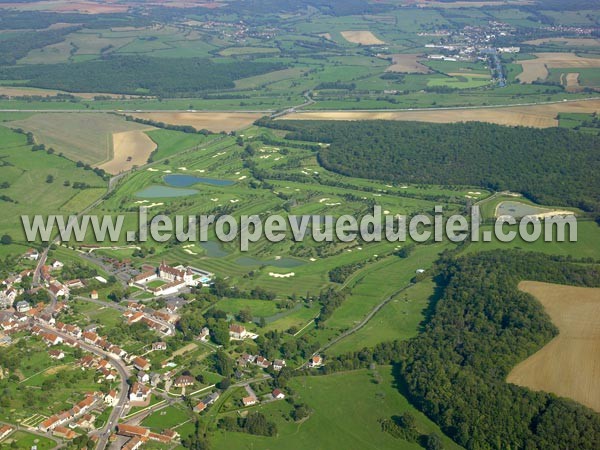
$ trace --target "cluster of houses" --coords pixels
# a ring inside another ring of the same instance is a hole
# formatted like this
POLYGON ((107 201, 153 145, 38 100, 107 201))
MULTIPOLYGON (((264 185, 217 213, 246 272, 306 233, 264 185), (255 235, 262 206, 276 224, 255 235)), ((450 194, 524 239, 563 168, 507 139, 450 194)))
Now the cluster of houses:
POLYGON ((275 371, 279 371, 286 366, 286 361, 284 360, 277 359, 273 362, 268 361, 267 359, 262 356, 258 355, 252 355, 244 353, 238 359, 238 365, 242 367, 246 367, 251 364, 255 365, 261 368, 266 369, 272 366, 275 371))
POLYGON ((170 444, 179 436, 177 432, 170 429, 163 430, 162 433, 155 433, 146 427, 123 424, 119 424, 117 427, 117 432, 119 435, 132 438, 121 448, 125 450, 137 450, 144 444, 149 441, 157 442, 163 444, 170 444))
POLYGON ((4 425, 0 426, 0 442, 4 440, 6 438, 16 430, 15 428, 9 425, 4 425))
POLYGON ((10 276, 0 283, 0 309, 10 308, 14 303, 18 295, 22 294, 24 291, 19 285, 25 277, 33 276, 33 269, 26 269, 18 274, 10 276))
POLYGON ((199 413, 203 411, 209 406, 213 404, 217 401, 220 396, 220 392, 216 391, 208 395, 204 398, 198 404, 194 406, 193 411, 199 413))
POLYGON ((130 280, 129 285, 151 293, 156 296, 172 295, 187 287, 197 286, 201 283, 209 282, 212 277, 211 273, 191 267, 178 266, 172 267, 162 262, 159 267, 145 266, 142 268, 144 271, 130 280), (163 283, 156 286, 149 286, 153 282, 160 281, 163 283))
POLYGON ((174 331, 174 325, 179 319, 179 315, 175 314, 177 306, 169 305, 165 308, 161 310, 154 310, 136 302, 131 302, 128 304, 128 308, 123 314, 123 316, 126 320, 128 325, 140 322, 145 324, 150 328, 166 336, 172 335, 174 331))
POLYGON ((29 330, 39 330, 39 328, 34 328, 33 321, 38 320, 43 323, 52 325, 55 321, 53 315, 61 311, 66 308, 66 304, 59 302, 54 305, 50 312, 45 303, 42 302, 33 307, 28 303, 23 301, 17 303, 16 310, 8 310, 0 311, 0 345, 7 345, 12 342, 10 335, 20 331, 29 330))
POLYGON ((91 369, 96 370, 99 374, 99 381, 105 380, 110 382, 114 381, 118 379, 118 372, 114 369, 109 360, 105 359, 89 354, 88 354, 79 359, 78 364, 84 369, 91 369))
POLYGON ((54 415, 48 418, 38 425, 38 429, 43 432, 51 432, 55 435, 67 439, 72 439, 77 436, 73 431, 63 426, 69 423, 71 427, 93 428, 95 417, 90 413, 97 403, 105 397, 100 392, 87 394, 85 398, 70 409, 54 415))

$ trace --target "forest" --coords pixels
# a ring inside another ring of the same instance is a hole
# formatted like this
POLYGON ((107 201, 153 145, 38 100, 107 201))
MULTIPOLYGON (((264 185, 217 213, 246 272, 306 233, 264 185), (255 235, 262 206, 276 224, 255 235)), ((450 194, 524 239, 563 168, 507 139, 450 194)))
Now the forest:
POLYGON ((207 59, 197 58, 155 58, 139 56, 111 56, 102 60, 68 64, 44 64, 4 68, 0 69, 0 80, 28 80, 28 86, 77 92, 101 92, 123 94, 146 94, 158 96, 183 97, 196 95, 204 91, 218 89, 229 89, 234 87, 234 80, 258 75, 285 68, 282 64, 274 63, 248 61, 243 64, 232 62, 215 63, 207 59))
POLYGON ((524 279, 582 286, 600 286, 600 267, 582 265, 543 255, 514 251, 487 252, 461 258, 441 260, 439 282, 446 288, 424 333, 408 343, 407 348, 400 359, 401 371, 412 401, 458 443, 470 449, 492 448, 531 449, 600 449, 600 415, 572 401, 542 392, 534 392, 506 383, 505 379, 511 368, 546 344, 558 333, 539 303, 530 296, 516 289, 518 282, 524 279))
POLYGON ((378 121, 345 122, 277 121, 259 120, 260 124, 289 131, 287 139, 327 143, 331 145, 320 149, 318 157, 320 164, 327 169, 344 175, 393 182, 479 186, 497 191, 508 190, 519 192, 531 200, 541 204, 577 207, 587 211, 600 212, 600 185, 597 181, 597 175, 600 171, 600 161, 597 156, 597 150, 600 146, 600 136, 573 132, 565 129, 539 129, 520 127, 508 127, 483 123, 435 124, 411 122, 378 121))

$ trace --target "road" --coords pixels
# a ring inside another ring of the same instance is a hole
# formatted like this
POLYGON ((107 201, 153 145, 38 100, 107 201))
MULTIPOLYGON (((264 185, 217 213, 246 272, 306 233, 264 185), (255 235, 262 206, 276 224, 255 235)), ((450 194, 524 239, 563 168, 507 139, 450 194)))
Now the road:
MULTIPOLYGON (((107 447, 108 441, 111 431, 118 422, 123 413, 128 401, 128 385, 127 381, 131 374, 123 361, 113 355, 86 343, 79 338, 77 341, 80 347, 85 350, 98 356, 108 359, 113 367, 117 370, 120 376, 120 386, 119 399, 117 404, 113 409, 104 427, 94 433, 99 439, 96 449, 103 450, 107 447)), ((65 339, 73 339, 73 337, 65 333, 60 332, 53 327, 38 322, 37 324, 42 329, 48 332, 51 332, 65 339)))

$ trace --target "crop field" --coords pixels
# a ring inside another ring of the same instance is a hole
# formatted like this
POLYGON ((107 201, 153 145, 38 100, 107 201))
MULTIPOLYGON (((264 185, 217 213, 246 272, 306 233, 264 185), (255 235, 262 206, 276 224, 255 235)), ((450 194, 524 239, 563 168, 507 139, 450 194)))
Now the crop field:
POLYGON ((11 8, 15 8, 24 11, 42 11, 65 12, 76 12, 86 14, 102 14, 126 12, 129 6, 111 3, 107 3, 91 1, 70 1, 62 0, 50 2, 42 0, 38 1, 12 3, 8 2, 0 5, 0 7, 11 8))
MULTIPOLYGON (((289 405, 285 402, 276 402, 251 408, 266 415, 268 419, 277 422, 279 432, 274 438, 254 436, 243 433, 219 433, 215 435, 213 448, 217 450, 224 449, 276 448, 284 450, 302 448, 332 448, 380 450, 415 450, 422 448, 417 444, 395 438, 381 430, 377 420, 408 412, 415 416, 418 430, 422 433, 436 432, 439 436, 443 436, 439 428, 409 404, 406 398, 400 394, 395 386, 395 375, 391 366, 381 366, 372 371, 362 370, 317 377, 294 377, 289 385, 297 394, 297 401, 305 403, 314 411, 307 420, 297 423, 289 418, 289 405)), ((444 449, 455 450, 462 448, 444 436, 443 441, 444 449)))
POLYGON ((395 54, 391 55, 392 61, 392 65, 385 70, 388 72, 413 73, 429 73, 430 69, 419 61, 421 59, 421 55, 417 54, 395 54))
POLYGON ((349 42, 356 44, 367 45, 382 45, 386 43, 379 39, 370 31, 360 30, 362 31, 341 31, 341 36, 349 42))
POLYGON ((20 128, 33 133, 36 142, 54 148, 57 153, 61 153, 73 161, 80 161, 94 165, 98 165, 111 161, 113 157, 112 138, 114 133, 148 130, 153 128, 133 122, 128 122, 116 115, 97 113, 82 114, 70 113, 43 113, 34 115, 27 119, 11 122, 7 125, 13 128, 20 128))
POLYGON ((175 125, 190 125, 198 130, 205 129, 215 132, 219 132, 224 131, 228 132, 244 128, 250 125, 256 120, 264 115, 260 113, 219 112, 211 113, 200 112, 170 113, 136 113, 132 115, 138 118, 175 125))
POLYGON ((600 413, 600 387, 597 382, 597 375, 600 369, 600 325, 596 319, 600 314, 600 289, 568 286, 528 281, 524 281, 519 284, 519 289, 533 296, 541 303, 553 322, 559 328, 559 335, 535 354, 516 366, 508 376, 507 381, 530 389, 550 392, 573 399, 600 413))
POLYGON ((475 121, 515 126, 527 126, 541 128, 558 127, 557 115, 562 112, 567 113, 572 112, 591 113, 600 111, 600 100, 585 101, 563 102, 545 105, 523 106, 489 108, 439 109, 408 111, 318 111, 297 112, 286 116, 285 119, 308 120, 391 120, 414 121, 442 123, 451 123, 475 121))
POLYGON ((135 166, 143 165, 147 162, 150 155, 158 146, 145 132, 138 130, 134 131, 126 131, 112 134, 112 140, 113 156, 111 160, 99 166, 107 172, 111 174, 116 174, 130 169, 135 166))
POLYGON ((535 53, 535 59, 518 61, 523 68, 523 72, 516 77, 521 83, 530 83, 537 80, 545 80, 548 76, 548 69, 557 68, 600 68, 600 58, 581 57, 573 53, 535 53))
POLYGON ((564 38, 560 37, 558 38, 544 38, 532 40, 527 41, 523 42, 524 44, 540 46, 545 44, 552 43, 562 44, 567 46, 588 47, 600 47, 600 39, 584 38, 564 38))

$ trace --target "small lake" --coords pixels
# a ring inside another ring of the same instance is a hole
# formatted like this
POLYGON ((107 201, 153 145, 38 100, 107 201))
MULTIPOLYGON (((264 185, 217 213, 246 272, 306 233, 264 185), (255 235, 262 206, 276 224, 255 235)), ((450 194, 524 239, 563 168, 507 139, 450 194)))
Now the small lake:
POLYGON ((163 176, 163 180, 169 185, 175 187, 187 187, 195 184, 200 183, 208 184, 216 186, 229 186, 234 184, 234 181, 230 180, 198 177, 191 175, 175 174, 163 176))
POLYGON ((224 249, 220 242, 212 241, 208 241, 206 242, 201 242, 199 245, 204 249, 207 256, 212 257, 218 258, 226 256, 230 253, 224 249))
POLYGON ((304 265, 306 262, 302 260, 294 258, 288 257, 283 257, 280 259, 261 260, 256 258, 244 256, 235 260, 235 263, 242 266, 261 266, 263 265, 276 267, 281 268, 292 268, 304 265))
POLYGON ((170 186, 151 185, 140 191, 135 194, 136 197, 141 198, 166 198, 181 197, 186 196, 193 195, 199 192, 198 190, 194 189, 184 189, 169 187, 170 186))
POLYGON ((543 213, 551 211, 550 209, 538 207, 520 202, 514 201, 504 201, 499 203, 496 210, 496 216, 511 216, 517 218, 521 218, 528 215, 534 215, 543 213))

